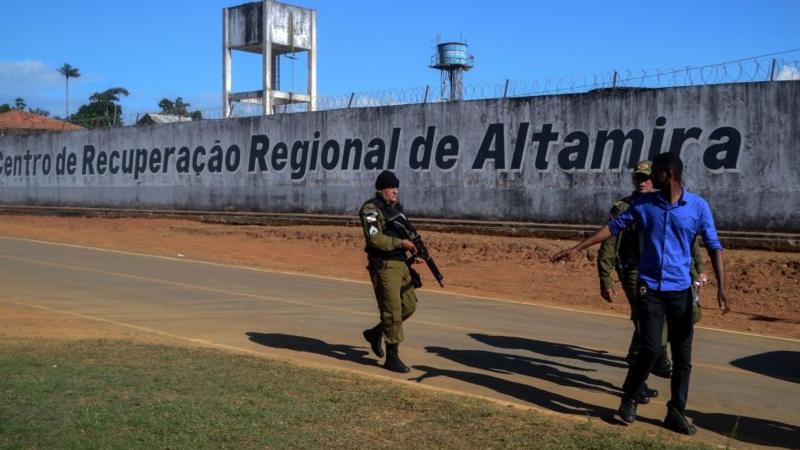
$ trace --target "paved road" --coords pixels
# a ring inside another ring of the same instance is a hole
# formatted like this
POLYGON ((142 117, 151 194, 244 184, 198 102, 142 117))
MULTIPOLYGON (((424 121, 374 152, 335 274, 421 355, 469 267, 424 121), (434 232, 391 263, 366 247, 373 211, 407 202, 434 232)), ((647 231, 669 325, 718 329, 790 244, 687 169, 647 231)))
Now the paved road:
MULTIPOLYGON (((625 366, 624 357, 632 326, 624 318, 426 291, 420 293, 421 302, 416 316, 406 325, 407 340, 401 347, 402 358, 415 369, 408 376, 395 375, 380 368, 360 337, 361 330, 374 324, 377 315, 369 284, 273 272, 6 238, 0 238, 0 301, 37 306, 154 331, 209 344, 379 376, 386 376, 437 389, 457 391, 580 418, 587 416, 613 423, 625 366)), ((745 445, 800 448, 800 341, 698 329, 695 338, 694 366, 688 413, 700 430, 697 439, 725 445, 731 432, 745 445)), ((652 377, 649 384, 662 392, 661 398, 639 408, 640 419, 634 427, 658 427, 665 411, 668 381, 652 377)))

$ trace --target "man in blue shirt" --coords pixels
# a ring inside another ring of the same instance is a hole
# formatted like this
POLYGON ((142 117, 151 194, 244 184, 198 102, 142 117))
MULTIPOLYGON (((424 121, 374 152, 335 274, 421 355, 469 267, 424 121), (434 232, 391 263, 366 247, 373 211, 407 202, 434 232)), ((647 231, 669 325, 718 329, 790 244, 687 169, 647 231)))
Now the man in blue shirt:
POLYGON ((719 307, 725 314, 728 310, 722 247, 718 239, 711 212, 706 201, 700 197, 684 190, 682 184, 683 163, 674 153, 662 153, 653 160, 653 186, 661 191, 640 196, 627 210, 582 242, 554 256, 552 262, 570 260, 577 252, 603 241, 636 223, 641 241, 638 278, 639 316, 643 346, 638 358, 629 368, 623 387, 623 394, 619 414, 624 422, 631 423, 636 419, 636 399, 659 355, 661 330, 666 319, 673 358, 673 375, 671 381, 671 398, 664 423, 667 428, 683 434, 693 434, 697 431, 684 416, 688 396, 693 330, 690 268, 692 261, 691 252, 694 238, 699 234, 705 243, 717 280, 719 307))

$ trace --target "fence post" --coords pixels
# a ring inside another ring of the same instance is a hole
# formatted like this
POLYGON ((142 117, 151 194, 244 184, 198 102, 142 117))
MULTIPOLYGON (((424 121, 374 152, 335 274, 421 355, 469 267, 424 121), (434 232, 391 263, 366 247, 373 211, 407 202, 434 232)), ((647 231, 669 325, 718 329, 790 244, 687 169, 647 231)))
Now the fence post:
POLYGON ((354 98, 355 93, 353 92, 352 91, 350 98, 348 102, 348 104, 347 108, 350 108, 352 104, 352 102, 354 98))
POLYGON ((505 84, 503 98, 507 98, 507 95, 509 83, 509 79, 506 79, 505 82, 505 84))
POLYGON ((423 102, 423 104, 427 103, 427 100, 429 92, 429 85, 426 85, 425 90, 423 102))
POLYGON ((617 72, 615 69, 613 72, 612 85, 612 89, 614 89, 616 88, 617 76, 617 72))
POLYGON ((774 71, 776 63, 776 60, 773 56, 772 60, 769 75, 769 81, 774 81, 774 71))

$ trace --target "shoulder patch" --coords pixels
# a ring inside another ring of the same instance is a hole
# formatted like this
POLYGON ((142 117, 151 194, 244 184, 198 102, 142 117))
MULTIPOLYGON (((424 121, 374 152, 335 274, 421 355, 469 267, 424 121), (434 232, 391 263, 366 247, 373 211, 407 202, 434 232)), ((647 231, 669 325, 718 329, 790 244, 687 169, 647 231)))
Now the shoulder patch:
POLYGON ((379 211, 377 207, 373 204, 369 202, 362 206, 361 213, 365 215, 377 215, 379 211))

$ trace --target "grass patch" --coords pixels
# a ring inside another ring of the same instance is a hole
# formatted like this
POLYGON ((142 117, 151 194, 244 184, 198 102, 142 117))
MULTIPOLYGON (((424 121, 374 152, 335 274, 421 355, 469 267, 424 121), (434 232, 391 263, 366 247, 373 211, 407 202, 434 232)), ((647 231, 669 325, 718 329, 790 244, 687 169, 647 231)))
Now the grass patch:
POLYGON ((519 411, 475 400, 418 390, 356 376, 299 367, 286 363, 210 350, 105 340, 77 341, 4 338, 0 347, 0 448, 333 448, 558 448, 637 449, 696 448, 658 436, 631 436, 588 421, 580 424, 550 419, 531 412, 519 411))

